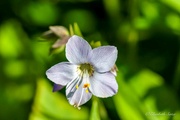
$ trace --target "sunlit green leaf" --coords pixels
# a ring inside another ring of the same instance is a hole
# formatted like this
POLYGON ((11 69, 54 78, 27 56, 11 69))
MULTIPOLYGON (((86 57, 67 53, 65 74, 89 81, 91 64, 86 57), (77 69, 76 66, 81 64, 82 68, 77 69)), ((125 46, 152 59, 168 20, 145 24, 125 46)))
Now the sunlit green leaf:
POLYGON ((149 20, 153 20, 157 18, 158 18, 159 13, 157 5, 155 2, 146 1, 142 1, 141 5, 142 3, 141 7, 142 11, 147 19, 149 20))
POLYGON ((146 70, 143 70, 139 73, 133 77, 132 77, 130 81, 130 85, 135 89, 137 94, 140 96, 142 96, 146 94, 150 88, 162 85, 163 83, 163 78, 159 75, 147 69, 148 70, 144 69, 146 70), (142 87, 139 87, 140 86, 142 87))
POLYGON ((83 37, 83 36, 79 27, 77 23, 75 23, 72 25, 70 24, 69 28, 70 36, 77 35, 83 37))
POLYGON ((168 14, 166 18, 166 23, 168 26, 169 27, 174 30, 176 30, 180 31, 180 16, 178 14, 174 14, 170 13, 172 14, 168 14))
POLYGON ((168 6, 169 6, 180 13, 180 4, 179 0, 161 0, 162 3, 164 3, 168 6))
POLYGON ((148 29, 150 25, 149 21, 144 18, 136 17, 133 22, 134 22, 134 24, 135 28, 140 29, 148 29))
POLYGON ((95 41, 91 41, 91 43, 90 43, 93 48, 100 47, 101 46, 101 42, 99 41, 93 42, 95 41))
POLYGON ((173 92, 169 89, 164 86, 163 82, 163 78, 159 75, 149 70, 145 69, 144 69, 129 80, 126 83, 123 79, 123 76, 119 72, 118 77, 119 89, 118 93, 114 98, 115 103, 120 117, 123 119, 143 120, 146 119, 152 120, 156 119, 165 120, 169 119, 170 117, 167 112, 176 113, 177 109, 179 108, 175 106, 179 106, 175 96, 173 92), (152 115, 152 113, 164 113, 162 112, 167 113, 164 115, 152 115), (161 101, 161 104, 158 103, 161 101))
POLYGON ((174 116, 173 119, 174 120, 179 120, 180 116, 180 111, 177 111, 174 116))
POLYGON ((74 34, 74 30, 71 24, 70 24, 69 28, 70 34, 70 36, 73 36, 74 34))
POLYGON ((115 105, 118 113, 121 119, 122 118, 124 120, 130 120, 128 119, 137 120, 143 120, 145 119, 145 115, 143 115, 137 106, 141 105, 141 102, 140 104, 137 97, 134 93, 133 90, 130 89, 127 83, 124 82, 122 74, 119 73, 117 79, 119 86, 118 94, 113 97, 114 99, 115 105))
POLYGON ((75 34, 79 36, 83 37, 80 29, 77 23, 74 23, 74 34, 75 34))
POLYGON ((80 111, 76 108, 75 108, 69 104, 67 98, 66 100, 65 96, 58 93, 54 93, 52 92, 52 88, 45 80, 41 79, 40 78, 37 82, 37 87, 36 94, 33 106, 32 107, 32 111, 30 115, 29 120, 47 120, 45 119, 54 120, 84 120, 88 119, 88 110, 86 107, 82 107, 80 111))
POLYGON ((24 34, 19 23, 17 21, 13 20, 8 20, 10 21, 7 21, 3 24, 0 26, 0 55, 2 55, 4 57, 15 57, 19 56, 22 51, 23 47, 22 45, 21 38, 23 38, 24 34))

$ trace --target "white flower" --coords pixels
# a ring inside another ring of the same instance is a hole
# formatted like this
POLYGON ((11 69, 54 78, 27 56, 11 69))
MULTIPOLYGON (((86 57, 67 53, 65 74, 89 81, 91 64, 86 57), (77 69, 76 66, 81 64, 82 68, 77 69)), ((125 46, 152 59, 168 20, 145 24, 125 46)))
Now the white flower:
POLYGON ((49 79, 55 83, 54 90, 55 91, 59 90, 60 89, 64 86, 66 86, 66 95, 69 102, 72 105, 79 108, 79 106, 87 102, 92 96, 92 94, 98 97, 99 97, 103 98, 112 96, 116 94, 118 89, 118 85, 115 78, 114 74, 111 71, 114 65, 117 58, 117 54, 118 52, 115 46, 104 46, 93 49, 91 47, 84 39, 75 35, 68 40, 68 41, 66 45, 66 58, 67 58, 69 62, 62 62, 55 65, 46 71, 46 74, 49 79))

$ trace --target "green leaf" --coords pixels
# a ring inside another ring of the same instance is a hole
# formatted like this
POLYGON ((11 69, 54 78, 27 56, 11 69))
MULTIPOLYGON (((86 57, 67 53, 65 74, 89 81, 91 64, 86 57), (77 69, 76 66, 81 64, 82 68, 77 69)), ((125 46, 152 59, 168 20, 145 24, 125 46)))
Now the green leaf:
POLYGON ((180 13, 180 4, 179 0, 159 0, 164 4, 165 4, 175 10, 180 13))
POLYGON ((113 97, 116 108, 120 118, 124 120, 130 120, 128 119, 137 120, 144 120, 145 118, 145 116, 142 116, 140 111, 137 106, 141 104, 136 100, 138 100, 136 95, 134 95, 133 90, 130 89, 127 83, 123 80, 123 76, 119 73, 118 72, 117 80, 119 85, 119 89, 117 95, 116 95, 113 97))
POLYGON ((127 81, 127 79, 125 83, 125 81, 122 74, 118 73, 117 82, 118 80, 119 86, 119 90, 117 95, 113 97, 115 102, 115 105, 117 109, 119 115, 122 119, 129 120, 129 119, 136 120, 145 120, 143 119, 150 120, 155 120, 153 119, 162 120, 166 120, 174 116, 169 116, 168 113, 172 113, 174 114, 178 113, 178 107, 179 105, 176 97, 174 92, 163 84, 163 78, 159 75, 150 70, 146 69, 143 70, 136 74, 127 81), (166 115, 152 115, 152 113, 156 114, 160 113, 164 113, 166 115))
POLYGON ((91 111, 90 120, 100 120, 99 110, 99 106, 97 98, 94 98, 93 101, 91 111))
POLYGON ((0 55, 6 58, 13 57, 14 57, 14 58, 19 56, 23 51, 24 47, 22 46, 25 46, 21 43, 25 42, 20 40, 25 39, 27 40, 26 35, 25 36, 24 32, 21 27, 20 23, 19 23, 15 20, 7 20, 7 21, 3 23, 0 27, 0 55))
POLYGON ((77 35, 83 37, 83 36, 79 27, 77 23, 74 23, 73 27, 70 23, 69 30, 70 32, 70 36, 77 35))
POLYGON ((94 48, 99 47, 101 46, 101 42, 99 41, 93 42, 95 41, 91 41, 90 45, 94 48))
MULTIPOLYGON (((154 98, 149 98, 144 101, 141 100, 141 97, 145 95, 145 94, 150 88, 162 85, 162 78, 157 74, 149 70, 142 70, 141 72, 137 74, 128 81, 130 82, 125 82, 123 79, 123 74, 122 76, 119 72, 117 77, 119 84, 119 89, 118 93, 114 98, 115 105, 117 109, 119 115, 122 119, 129 120, 129 119, 136 120, 141 120, 148 119, 146 115, 147 112, 157 112, 155 108, 154 110, 154 98), (149 108, 152 104, 153 106, 153 107, 149 108), (149 105, 147 108, 147 104, 149 104, 149 105)), ((155 120, 157 116, 153 116, 154 118, 155 120)))
POLYGON ((83 37, 83 36, 79 27, 77 23, 74 23, 74 34, 78 35, 79 36, 83 37))
POLYGON ((79 110, 70 105, 64 95, 62 95, 56 92, 57 93, 53 93, 52 91, 52 87, 48 84, 46 80, 42 79, 39 79, 37 82, 37 88, 35 97, 33 106, 32 107, 32 111, 29 117, 29 120, 68 120, 84 120, 88 119, 88 110, 86 107, 82 107, 81 110, 79 110))
POLYGON ((70 35, 71 36, 73 36, 74 35, 74 31, 72 26, 71 23, 69 27, 70 35))
POLYGON ((63 51, 65 47, 64 45, 62 46, 61 46, 57 48, 50 48, 50 54, 49 52, 50 55, 55 54, 57 54, 63 51))

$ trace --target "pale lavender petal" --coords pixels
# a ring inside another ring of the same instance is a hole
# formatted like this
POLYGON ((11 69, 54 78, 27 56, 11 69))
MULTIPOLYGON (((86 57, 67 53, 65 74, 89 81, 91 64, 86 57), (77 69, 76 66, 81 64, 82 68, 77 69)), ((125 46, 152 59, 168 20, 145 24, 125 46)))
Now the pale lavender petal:
POLYGON ((54 92, 61 90, 64 86, 58 84, 54 84, 53 91, 54 92))
POLYGON ((74 107, 78 107, 83 104, 87 102, 92 97, 92 93, 88 92, 87 92, 85 88, 83 88, 83 80, 80 80, 83 78, 76 78, 76 79, 72 81, 69 83, 68 84, 66 87, 66 95, 68 100, 70 104, 76 106, 74 107), (77 86, 78 84, 78 88, 77 86))
POLYGON ((56 84, 60 84, 60 85, 64 86, 73 79, 76 74, 76 72, 77 66, 72 64, 68 62, 62 62, 60 63, 59 63, 53 66, 49 69, 46 72, 47 78, 49 79, 56 84))
POLYGON ((70 62, 76 64, 84 63, 88 62, 88 57, 91 50, 91 46, 89 45, 87 41, 86 41, 81 37, 79 37, 75 35, 71 37, 68 41, 66 45, 66 57, 69 61, 70 62))
POLYGON ((103 97, 101 98, 108 97, 112 96, 116 94, 118 90, 118 85, 115 79, 115 76, 110 72, 105 73, 101 74, 96 72, 95 71, 92 77, 90 77, 90 90, 92 93, 94 95, 98 97, 103 97))
POLYGON ((92 50, 90 56, 89 60, 94 67, 96 71, 101 72, 106 72, 111 70, 111 69, 114 65, 117 58, 117 56, 118 52, 116 47, 112 46, 101 46, 103 47, 99 47, 92 50))

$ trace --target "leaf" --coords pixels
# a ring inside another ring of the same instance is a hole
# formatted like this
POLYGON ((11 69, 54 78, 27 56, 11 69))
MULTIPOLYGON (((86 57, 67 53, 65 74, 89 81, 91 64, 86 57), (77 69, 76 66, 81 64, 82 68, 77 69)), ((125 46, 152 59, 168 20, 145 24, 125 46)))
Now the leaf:
POLYGON ((55 54, 57 54, 63 51, 65 47, 64 45, 62 46, 61 46, 57 48, 50 48, 49 53, 50 55, 55 54))
POLYGON ((150 70, 146 69, 144 69, 135 75, 127 81, 123 80, 123 75, 119 73, 118 72, 118 77, 119 89, 118 94, 114 97, 115 105, 117 109, 119 115, 122 119, 129 120, 129 119, 136 120, 145 120, 143 119, 152 120, 156 119, 159 120, 165 120, 170 119, 171 116, 168 115, 169 111, 171 113, 177 114, 175 113, 178 112, 178 107, 179 105, 176 97, 174 92, 170 89, 167 88, 163 83, 163 78, 159 75, 150 70), (152 113, 156 114, 160 113, 166 114, 164 115, 153 115, 152 113))
POLYGON ((30 113, 29 120, 84 120, 88 119, 88 110, 86 107, 82 107, 81 110, 79 110, 70 105, 67 100, 64 96, 56 92, 57 93, 52 92, 52 90, 48 83, 43 79, 39 79, 37 82, 37 88, 35 97, 34 102, 32 108, 32 112, 30 113))
POLYGON ((144 120, 145 118, 145 116, 142 116, 140 111, 137 106, 141 104, 137 102, 137 96, 134 95, 132 90, 131 90, 127 84, 127 83, 124 82, 123 77, 120 73, 118 73, 117 80, 119 85, 119 89, 117 95, 116 95, 113 97, 116 108, 120 118, 124 120, 144 120))
POLYGON ((90 120, 100 120, 99 109, 99 105, 96 97, 95 99, 94 97, 91 110, 90 120))
POLYGON ((164 4, 165 4, 175 10, 180 13, 180 2, 177 0, 159 0, 164 4))
POLYGON ((27 41, 28 39, 25 34, 21 27, 21 24, 15 20, 8 20, 1 25, 0 26, 0 55, 6 58, 13 57, 18 57, 21 53, 22 55, 24 47, 23 43, 26 43, 26 39, 27 41), (23 40, 25 41, 21 41, 22 40, 23 40))
POLYGON ((71 36, 73 36, 74 35, 74 31, 72 26, 71 23, 69 27, 70 35, 71 36))
POLYGON ((83 37, 83 36, 79 27, 77 23, 74 23, 74 34, 78 35, 79 36, 83 37))
POLYGON ((70 32, 70 36, 77 35, 83 37, 83 36, 79 27, 77 23, 74 23, 73 27, 70 23, 69 30, 70 32))
POLYGON ((101 42, 99 41, 93 42, 95 41, 91 41, 90 45, 94 48, 99 47, 101 46, 101 42))

